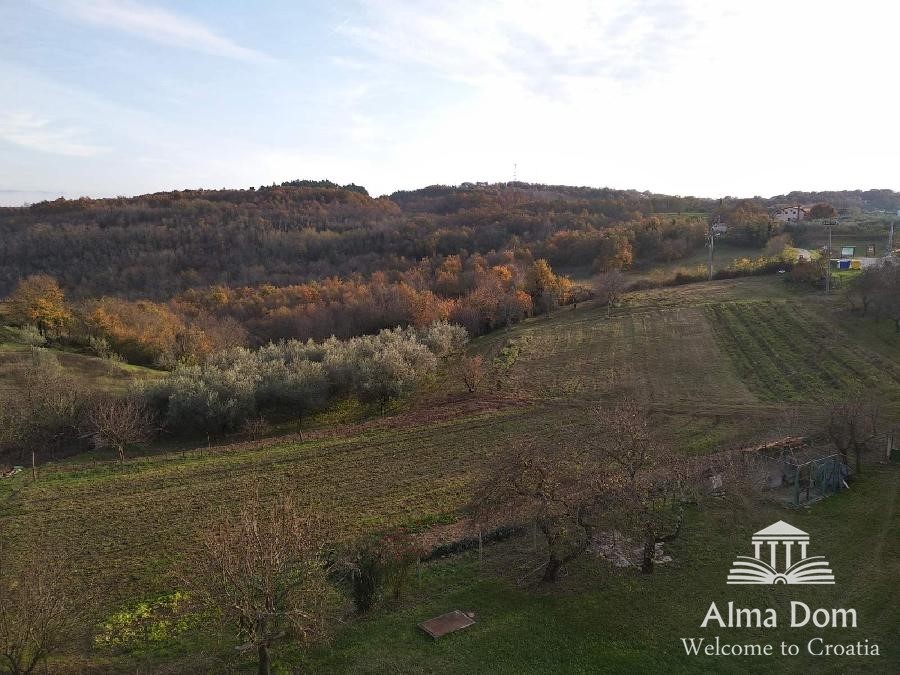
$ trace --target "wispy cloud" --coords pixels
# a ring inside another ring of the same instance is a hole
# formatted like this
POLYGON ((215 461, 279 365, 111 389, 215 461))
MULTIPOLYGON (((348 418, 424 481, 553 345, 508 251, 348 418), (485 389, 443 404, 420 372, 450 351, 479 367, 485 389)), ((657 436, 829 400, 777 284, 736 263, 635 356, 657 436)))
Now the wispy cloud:
POLYGON ((0 112, 0 139, 30 149, 52 154, 77 157, 91 157, 103 152, 107 149, 82 140, 82 133, 79 129, 59 124, 48 118, 27 112, 0 112))
POLYGON ((221 57, 252 63, 273 63, 273 58, 263 52, 242 46, 212 30, 196 20, 161 7, 135 2, 131 0, 40 0, 45 4, 77 20, 126 32, 151 41, 221 57))
POLYGON ((517 85, 534 93, 555 97, 595 81, 630 83, 665 74, 680 51, 703 27, 693 0, 575 0, 553 4, 531 0, 496 0, 492 2, 465 0, 459 3, 407 3, 396 0, 368 0, 362 20, 339 25, 335 30, 386 60, 401 64, 417 63, 432 68, 446 78, 478 86, 494 86, 499 82, 517 85))

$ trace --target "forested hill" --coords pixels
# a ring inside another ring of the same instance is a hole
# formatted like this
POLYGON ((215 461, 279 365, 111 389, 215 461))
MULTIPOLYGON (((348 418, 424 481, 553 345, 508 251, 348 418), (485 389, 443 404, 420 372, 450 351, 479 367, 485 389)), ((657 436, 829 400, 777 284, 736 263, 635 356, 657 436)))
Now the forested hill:
MULTIPOLYGON (((606 251, 614 255, 626 238, 635 260, 677 259, 702 244, 702 233, 686 218, 672 218, 671 214, 697 214, 697 221, 723 207, 719 200, 666 196, 634 191, 525 184, 434 186, 373 199, 360 185, 339 186, 327 181, 294 181, 277 186, 245 190, 185 190, 130 198, 58 200, 20 208, 0 208, 0 296, 10 292, 20 278, 40 272, 54 276, 71 298, 111 295, 133 298, 168 298, 187 289, 217 286, 287 285, 328 278, 410 271, 423 259, 438 261, 447 256, 466 257, 506 251, 529 257, 544 257, 559 266, 591 265, 606 251)), ((900 193, 871 191, 863 193, 833 193, 837 203, 885 208, 900 204, 900 193)), ((774 200, 743 201, 743 213, 758 224, 774 200)), ((771 231, 745 236, 749 243, 767 238, 771 231)), ((802 198, 793 192, 780 200, 788 204, 802 198)))
POLYGON ((829 203, 840 211, 848 212, 859 211, 865 212, 880 211, 895 213, 900 209, 900 193, 887 189, 875 189, 871 190, 823 191, 810 192, 794 191, 784 195, 775 196, 762 201, 771 205, 829 203))

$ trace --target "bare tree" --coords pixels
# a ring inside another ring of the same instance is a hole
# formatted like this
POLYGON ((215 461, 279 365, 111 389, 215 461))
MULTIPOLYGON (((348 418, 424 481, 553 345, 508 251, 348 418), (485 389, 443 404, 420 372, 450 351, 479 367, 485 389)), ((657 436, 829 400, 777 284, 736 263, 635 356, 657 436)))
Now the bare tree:
POLYGON ((482 382, 486 374, 483 357, 481 355, 469 356, 462 355, 456 361, 453 366, 455 372, 458 378, 464 385, 470 393, 475 393, 482 382))
POLYGON ((108 396, 99 396, 94 399, 88 413, 88 419, 92 429, 97 435, 101 444, 116 449, 120 463, 125 461, 125 448, 131 444, 144 442, 150 438, 154 428, 154 417, 143 401, 135 397, 120 398, 108 396))
POLYGON ((866 316, 870 306, 877 297, 881 289, 881 273, 879 269, 873 267, 862 271, 858 276, 852 279, 845 293, 847 299, 851 306, 855 311, 858 303, 862 316, 866 316))
POLYGON ((238 629, 239 638, 245 642, 238 650, 255 649, 258 655, 258 673, 267 675, 271 668, 270 647, 289 635, 306 643, 324 634, 330 612, 331 589, 327 581, 321 550, 320 527, 316 520, 300 511, 289 498, 281 498, 265 504, 258 493, 248 501, 237 517, 226 520, 210 528, 203 537, 200 553, 193 557, 183 579, 211 609, 218 611, 238 629))
POLYGON ((578 303, 590 300, 594 297, 594 291, 591 287, 579 284, 573 286, 570 295, 571 302, 573 306, 573 309, 577 309, 578 303))
POLYGON ((69 641, 82 621, 83 608, 86 604, 82 595, 77 607, 72 601, 71 585, 59 557, 33 554, 26 556, 24 566, 13 572, 0 549, 0 659, 9 672, 17 674, 32 673, 39 664, 69 641))
POLYGON ((643 543, 641 571, 646 574, 652 574, 657 544, 670 541, 679 535, 684 519, 684 504, 696 498, 693 480, 700 470, 694 467, 665 440, 652 432, 649 413, 643 408, 628 401, 611 407, 596 407, 592 411, 595 445, 599 458, 615 475, 617 506, 615 512, 620 523, 637 536, 643 543))
POLYGON ((38 454, 53 450, 68 442, 75 443, 80 436, 87 396, 82 385, 65 373, 52 353, 42 349, 32 349, 31 358, 19 374, 20 386, 15 397, 5 402, 5 437, 10 444, 31 455, 32 475, 36 480, 38 454))
POLYGON ((626 290, 628 284, 625 276, 619 269, 614 269, 607 272, 597 275, 594 280, 594 289, 597 297, 601 299, 606 304, 607 310, 607 316, 610 316, 611 308, 617 304, 626 290))
POLYGON ((532 523, 541 531, 547 546, 547 558, 543 571, 542 582, 553 582, 557 580, 560 570, 585 552, 607 508, 609 491, 604 479, 606 474, 582 449, 560 444, 549 447, 543 444, 516 446, 495 460, 490 476, 479 486, 474 503, 476 518, 481 521, 489 521, 497 517, 532 523))
POLYGON ((880 409, 878 405, 860 393, 856 393, 846 400, 831 402, 826 413, 825 430, 831 442, 840 454, 844 464, 849 464, 849 455, 852 450, 854 454, 857 474, 861 472, 862 456, 878 433, 880 409))
MULTIPOLYGON (((268 435, 272 432, 272 425, 262 416, 258 416, 247 419, 242 426, 243 431, 253 440, 258 440, 268 435)), ((302 440, 302 430, 300 435, 302 440)))

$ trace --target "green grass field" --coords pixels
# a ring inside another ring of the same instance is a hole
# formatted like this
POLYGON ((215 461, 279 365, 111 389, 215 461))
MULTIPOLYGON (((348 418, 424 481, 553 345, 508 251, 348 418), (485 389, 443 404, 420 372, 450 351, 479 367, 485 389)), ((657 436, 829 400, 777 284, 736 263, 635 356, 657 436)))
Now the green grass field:
MULTIPOLYGON (((124 392, 135 378, 152 378, 162 376, 161 371, 125 363, 102 359, 91 355, 56 349, 49 349, 66 372, 89 387, 114 392, 124 392)), ((19 386, 18 375, 31 358, 32 347, 20 341, 16 330, 8 327, 0 326, 0 394, 14 392, 19 386)))
MULTIPOLYGON (((179 587, 174 571, 207 523, 237 509, 250 491, 294 493, 301 502, 326 512, 338 539, 398 525, 416 530, 457 519, 470 500, 474 480, 502 447, 525 440, 552 444, 562 439, 590 443, 585 408, 629 395, 646 402, 685 452, 708 452, 774 435, 789 407, 813 414, 816 402, 859 385, 881 393, 888 405, 900 401, 900 344, 878 322, 854 319, 834 299, 792 289, 775 277, 713 282, 630 294, 609 318, 605 308, 589 302, 477 339, 470 349, 490 354, 511 341, 521 349, 504 387, 469 398, 454 379, 434 383, 394 418, 315 431, 302 442, 292 437, 185 451, 155 450, 121 465, 91 457, 44 466, 36 483, 25 473, 0 481, 0 526, 17 550, 46 545, 67 556, 76 582, 92 588, 99 601, 89 621, 95 626, 117 611, 179 587)), ((710 601, 731 598, 759 606, 783 601, 785 593, 727 589, 723 582, 733 557, 748 554, 749 534, 781 517, 812 533, 817 551, 829 559, 838 578, 836 587, 803 589, 801 597, 825 607, 855 606, 861 615, 858 635, 880 640, 884 653, 878 660, 814 661, 825 672, 886 672, 900 668, 900 645, 896 644, 900 542, 897 514, 900 471, 896 465, 871 470, 847 492, 800 512, 765 504, 717 503, 692 512, 684 536, 672 545, 673 562, 648 579, 585 557, 554 591, 520 586, 514 580, 537 559, 527 536, 488 548, 482 570, 470 554, 423 566, 411 596, 398 608, 385 608, 339 627, 332 643, 304 654, 287 647, 279 652, 282 666, 304 664, 316 672, 584 672, 692 671, 744 671, 758 662, 684 658, 678 637, 705 635, 698 627, 710 601), (476 611, 480 620, 474 628, 433 644, 414 629, 417 621, 454 608, 476 611)), ((148 652, 106 652, 79 645, 54 664, 59 671, 222 672, 253 668, 233 652, 230 637, 207 631, 171 640, 148 652)), ((731 641, 803 638, 804 630, 720 632, 731 641)), ((778 662, 786 672, 809 669, 810 659, 778 662)))
POLYGON ((893 672, 900 660, 896 631, 900 616, 900 588, 895 581, 900 571, 900 470, 881 469, 854 484, 854 490, 829 500, 808 511, 788 512, 773 506, 749 510, 737 503, 720 503, 691 514, 685 535, 671 547, 673 562, 660 567, 652 577, 639 577, 631 571, 611 570, 590 557, 582 560, 556 590, 548 591, 516 584, 517 575, 539 562, 528 538, 487 548, 481 570, 474 554, 430 566, 411 600, 397 611, 383 612, 344 631, 326 648, 320 648, 305 662, 315 672, 605 672, 753 672, 763 669, 773 672, 893 672), (749 555, 751 533, 782 517, 811 534, 815 553, 825 555, 836 575, 836 586, 727 587, 724 580, 735 555, 749 555), (726 658, 686 656, 680 638, 717 636, 730 643, 794 643, 802 646, 819 635, 837 643, 868 639, 882 648, 880 657, 848 657, 726 658), (711 601, 724 608, 730 599, 742 607, 776 608, 780 623, 778 629, 699 628, 711 601), (814 607, 857 609, 857 630, 789 628, 787 606, 793 598, 814 607), (464 632, 433 642, 415 629, 416 623, 454 608, 475 612, 479 623, 464 632))
POLYGON ((808 307, 802 303, 758 301, 738 303, 721 303, 706 308, 707 315, 725 352, 729 355, 743 380, 747 381, 761 400, 782 401, 824 400, 857 389, 895 393, 900 385, 900 364, 886 353, 874 350, 852 339, 843 329, 842 324, 857 320, 839 321, 835 316, 819 307, 808 307))

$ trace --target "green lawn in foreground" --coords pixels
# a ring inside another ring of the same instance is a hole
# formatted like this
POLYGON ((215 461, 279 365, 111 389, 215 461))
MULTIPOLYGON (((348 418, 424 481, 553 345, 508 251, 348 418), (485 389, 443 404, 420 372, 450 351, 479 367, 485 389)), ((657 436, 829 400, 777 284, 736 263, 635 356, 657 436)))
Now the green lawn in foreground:
POLYGON ((874 469, 853 485, 853 489, 800 512, 772 506, 746 507, 723 503, 692 513, 682 538, 670 548, 675 561, 646 578, 632 571, 612 570, 588 556, 553 590, 517 586, 515 574, 537 560, 529 537, 486 548, 484 570, 479 573, 476 554, 430 565, 412 599, 396 612, 381 611, 346 628, 333 643, 301 661, 315 672, 435 672, 533 673, 544 672, 742 672, 764 670, 775 672, 896 672, 900 667, 900 642, 896 639, 900 617, 900 499, 900 467, 874 469), (826 556, 836 577, 835 586, 726 586, 725 578, 735 555, 751 555, 750 534, 782 518, 811 534, 811 553, 826 556), (881 647, 880 657, 725 658, 685 656, 680 637, 716 637, 731 643, 777 643, 783 640, 802 645, 816 635, 841 644, 867 639, 881 647), (699 628, 711 601, 724 610, 730 599, 739 607, 776 608, 780 623, 777 629, 745 629, 699 628), (814 607, 857 609, 858 629, 788 628, 788 604, 793 598, 814 607), (477 625, 435 642, 417 630, 416 623, 454 608, 477 613, 477 625))
POLYGON ((768 505, 751 509, 721 504, 692 514, 683 536, 670 549, 675 561, 648 577, 608 567, 587 556, 554 591, 516 586, 515 576, 524 560, 536 562, 529 538, 486 548, 484 569, 480 574, 475 554, 431 565, 413 602, 396 612, 381 611, 348 627, 331 645, 317 649, 304 663, 316 672, 432 672, 527 673, 550 672, 741 672, 764 669, 774 672, 896 672, 900 667, 900 641, 896 640, 900 617, 900 505, 900 466, 871 471, 848 491, 799 512, 768 505), (836 576, 835 586, 726 586, 725 579, 735 555, 751 555, 750 534, 781 518, 811 534, 811 553, 825 556, 836 576), (792 642, 803 645, 817 635, 842 644, 867 638, 881 646, 881 657, 743 659, 685 656, 680 637, 715 637, 734 643, 792 642), (745 629, 699 628, 711 601, 723 609, 731 599, 739 607, 776 608, 781 624, 777 629, 745 629), (857 630, 788 628, 788 601, 803 600, 811 607, 856 608, 859 622, 857 630), (477 625, 435 642, 415 629, 418 622, 453 609, 476 612, 477 625))

